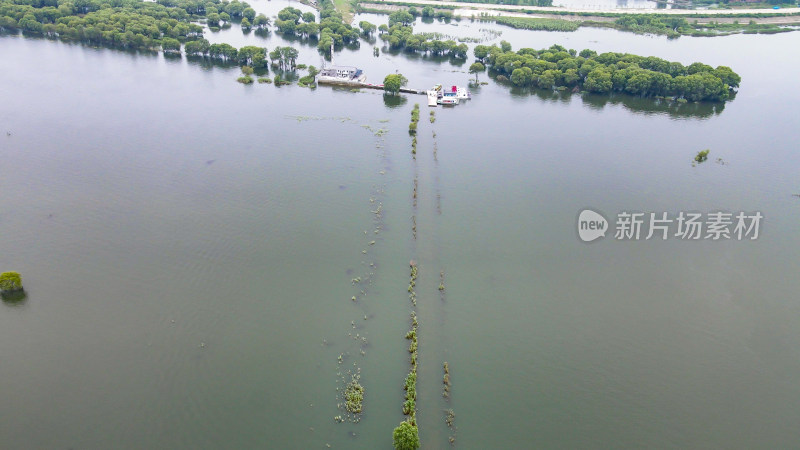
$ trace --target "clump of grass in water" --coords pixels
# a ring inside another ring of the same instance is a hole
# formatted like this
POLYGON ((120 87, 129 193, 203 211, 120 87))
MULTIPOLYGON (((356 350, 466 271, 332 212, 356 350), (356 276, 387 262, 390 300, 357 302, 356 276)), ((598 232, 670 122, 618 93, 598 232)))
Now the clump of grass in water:
POLYGON ((364 388, 359 384, 360 375, 354 374, 352 377, 345 390, 345 406, 348 412, 355 414, 362 412, 362 407, 364 392, 364 388))
POLYGON ((446 415, 445 420, 448 426, 448 427, 452 427, 454 422, 454 419, 455 415, 453 410, 452 409, 448 409, 447 411, 446 409, 446 415))
POLYGON ((450 381, 449 364, 445 361, 443 365, 444 374, 443 379, 443 397, 449 398, 450 389, 451 385, 450 381))
POLYGON ((435 111, 431 110, 430 113, 430 123, 434 123, 436 119, 435 116, 435 111))
POLYGON ((417 199, 418 183, 418 179, 415 175, 413 191, 413 202, 412 206, 415 207, 417 206, 417 199))
MULTIPOLYGON (((416 306, 416 294, 415 289, 417 274, 417 269, 415 264, 412 260, 411 265, 411 272, 410 281, 408 289, 409 294, 409 298, 414 306, 416 306)), ((416 319, 414 325, 412 329, 414 336, 416 332, 416 319)))
MULTIPOLYGON (((449 364, 445 361, 443 364, 443 372, 444 370, 443 383, 444 386, 443 391, 443 397, 449 401, 450 388, 451 386, 450 381, 450 377, 449 364)), ((448 427, 448 428, 454 429, 454 422, 455 414, 452 408, 445 411, 446 412, 445 421, 448 427)), ((449 442, 454 445, 455 439, 455 430, 449 438, 449 442)))
POLYGON ((417 102, 412 110, 411 115, 411 121, 409 125, 409 134, 413 136, 412 143, 412 155, 414 155, 414 159, 416 158, 417 142, 416 136, 419 119, 419 105, 417 102))
POLYGON ((697 164, 700 164, 706 161, 708 157, 708 155, 710 151, 708 148, 697 153, 692 163, 693 168, 694 166, 695 168, 697 164))

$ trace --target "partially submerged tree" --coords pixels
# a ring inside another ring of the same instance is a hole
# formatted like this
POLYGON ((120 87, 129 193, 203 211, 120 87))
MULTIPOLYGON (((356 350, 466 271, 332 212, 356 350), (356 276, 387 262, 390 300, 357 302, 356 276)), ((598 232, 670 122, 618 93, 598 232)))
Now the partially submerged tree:
POLYGON ((479 62, 475 62, 470 66, 469 71, 470 73, 474 73, 476 77, 475 80, 477 84, 478 81, 478 73, 480 73, 484 71, 485 70, 485 66, 481 63, 479 62))
POLYGON ((23 287, 20 274, 17 272, 11 271, 0 274, 0 293, 12 293, 22 291, 23 287))
POLYGON ((358 24, 362 31, 362 35, 369 36, 376 31, 377 27, 377 26, 367 21, 362 21, 358 24))
POLYGON ((393 94, 397 94, 400 90, 401 87, 406 85, 408 80, 401 74, 390 74, 385 77, 384 82, 384 90, 388 93, 393 94))

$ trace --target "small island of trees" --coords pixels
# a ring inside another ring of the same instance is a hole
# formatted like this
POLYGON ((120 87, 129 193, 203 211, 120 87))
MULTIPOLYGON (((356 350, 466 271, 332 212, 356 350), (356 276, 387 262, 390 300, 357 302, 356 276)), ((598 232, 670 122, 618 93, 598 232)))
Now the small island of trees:
POLYGON ((206 18, 209 27, 218 26, 220 21, 228 21, 249 16, 252 10, 247 3, 236 0, 224 3, 219 0, 209 0, 205 3, 188 0, 175 0, 165 4, 135 0, 116 0, 111 3, 98 0, 80 0, 74 2, 70 0, 0 0, 0 30, 22 31, 67 41, 83 42, 106 47, 143 50, 152 50, 162 48, 167 51, 179 50, 179 43, 202 39, 203 26, 191 22, 206 18))
POLYGON ((686 66, 678 62, 671 62, 655 57, 646 57, 624 53, 599 53, 586 49, 578 53, 556 44, 547 49, 538 50, 524 48, 514 52, 506 41, 502 41, 501 47, 480 45, 475 47, 474 54, 478 61, 489 66, 499 81, 510 81, 514 86, 581 90, 601 94, 621 92, 644 97, 660 96, 692 101, 723 101, 729 98, 734 89, 738 87, 741 79, 731 68, 724 66, 713 67, 699 62, 686 66))

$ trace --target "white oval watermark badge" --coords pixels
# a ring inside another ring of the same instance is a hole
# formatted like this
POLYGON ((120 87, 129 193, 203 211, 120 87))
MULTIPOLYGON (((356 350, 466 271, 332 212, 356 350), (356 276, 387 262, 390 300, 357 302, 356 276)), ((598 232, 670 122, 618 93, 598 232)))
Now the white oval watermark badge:
POLYGON ((603 237, 605 237, 605 235, 608 230, 608 221, 602 214, 588 208, 581 211, 578 216, 577 225, 578 237, 584 242, 591 242, 603 237))

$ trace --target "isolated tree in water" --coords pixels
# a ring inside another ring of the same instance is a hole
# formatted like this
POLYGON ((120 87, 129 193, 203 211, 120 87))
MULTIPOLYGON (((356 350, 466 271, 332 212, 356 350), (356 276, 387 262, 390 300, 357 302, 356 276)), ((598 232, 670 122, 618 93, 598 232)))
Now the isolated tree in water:
POLYGON ((475 80, 477 84, 478 81, 478 73, 482 72, 485 70, 485 66, 481 63, 479 62, 475 62, 470 66, 469 71, 470 73, 474 73, 476 77, 475 80))
POLYGON ((20 273, 11 271, 0 274, 0 292, 14 292, 21 291, 23 288, 20 273))
POLYGON ((384 82, 384 90, 388 93, 393 94, 397 94, 402 86, 406 85, 408 80, 401 74, 390 74, 385 77, 384 82))

